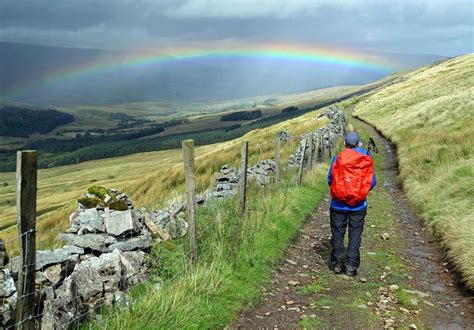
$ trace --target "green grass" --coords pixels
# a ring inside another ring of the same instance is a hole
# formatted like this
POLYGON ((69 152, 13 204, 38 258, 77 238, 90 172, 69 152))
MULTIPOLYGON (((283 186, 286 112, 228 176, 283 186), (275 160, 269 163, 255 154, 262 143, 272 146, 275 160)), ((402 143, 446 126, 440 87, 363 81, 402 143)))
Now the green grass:
POLYGON ((299 322, 299 326, 304 329, 316 329, 320 327, 321 323, 321 322, 318 318, 312 317, 308 317, 303 319, 299 322))
POLYGON ((305 295, 310 295, 324 292, 325 291, 325 287, 321 281, 316 281, 303 287, 298 290, 300 294, 305 295))
POLYGON ((473 183, 474 155, 472 144, 474 137, 474 53, 445 61, 438 65, 425 67, 406 75, 403 81, 385 88, 356 104, 354 114, 370 123, 381 131, 397 145, 400 168, 400 177, 409 200, 433 232, 441 238, 449 258, 461 273, 467 285, 474 290, 474 232, 471 227, 474 220, 474 187, 473 183))
POLYGON ((153 281, 148 284, 134 300, 130 308, 118 310, 100 326, 110 329, 137 328, 143 329, 152 328, 174 329, 179 328, 222 328, 232 321, 235 314, 244 306, 249 306, 260 301, 261 297, 260 287, 269 280, 271 273, 271 266, 281 258, 290 239, 295 235, 302 224, 306 215, 312 211, 326 192, 324 177, 325 168, 318 167, 307 176, 305 185, 298 187, 282 186, 278 192, 270 189, 264 192, 250 189, 249 204, 249 211, 244 218, 238 216, 238 200, 234 198, 213 203, 199 209, 197 217, 198 226, 199 259, 195 267, 167 267, 183 257, 183 253, 176 249, 169 250, 160 246, 154 249, 154 260, 159 260, 154 269, 154 281, 160 283, 160 289, 156 290, 153 281))

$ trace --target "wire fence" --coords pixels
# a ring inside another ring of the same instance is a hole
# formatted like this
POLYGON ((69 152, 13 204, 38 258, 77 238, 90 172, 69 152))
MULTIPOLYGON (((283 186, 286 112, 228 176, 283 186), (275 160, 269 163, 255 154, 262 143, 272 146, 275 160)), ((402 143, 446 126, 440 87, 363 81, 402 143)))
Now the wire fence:
MULTIPOLYGON (((146 212, 141 214, 140 227, 111 238, 109 244, 93 240, 104 234, 94 232, 94 228, 90 229, 85 239, 64 235, 64 231, 57 229, 37 230, 35 224, 36 195, 31 200, 32 190, 36 191, 36 167, 25 157, 24 152, 18 152, 17 178, 18 196, 18 221, 19 235, 3 242, 4 252, 13 251, 15 246, 20 246, 20 255, 11 257, 7 266, 0 263, 4 281, 0 285, 0 300, 4 303, 0 307, 3 313, 0 317, 0 325, 7 329, 26 329, 73 328, 78 327, 86 321, 93 319, 100 324, 101 317, 112 308, 119 308, 130 304, 129 292, 146 280, 149 261, 144 251, 149 251, 153 242, 167 241, 183 253, 183 258, 190 262, 167 281, 173 281, 184 274, 197 261, 200 241, 212 228, 200 223, 196 224, 196 180, 194 164, 194 147, 191 142, 183 143, 187 199, 186 207, 177 214, 171 214, 170 219, 176 217, 181 219, 182 213, 187 212, 187 227, 179 227, 176 239, 170 242, 159 233, 155 234, 146 219, 146 212), (53 250, 48 250, 49 241, 41 238, 42 234, 50 238, 53 232, 62 237, 69 245, 53 250), (21 196, 30 196, 22 202, 21 196), (188 239, 183 239, 185 233, 188 239)), ((329 119, 329 124, 315 131, 303 135, 297 149, 290 157, 287 166, 280 165, 280 137, 275 145, 275 163, 272 170, 277 177, 271 186, 280 190, 280 183, 284 176, 279 173, 291 168, 298 169, 297 175, 286 177, 285 189, 292 185, 301 185, 304 171, 311 169, 314 164, 324 162, 333 155, 337 141, 346 131, 348 123, 347 115, 339 109, 332 107, 325 114, 329 119)), ((246 195, 248 182, 242 190, 242 183, 235 193, 241 193, 238 213, 242 218, 248 210, 246 195)), ((241 180, 247 181, 242 173, 247 173, 248 141, 246 147, 242 147, 241 180)), ((35 158, 37 153, 28 151, 29 156, 35 158)), ((174 219, 179 224, 183 223, 174 219)))

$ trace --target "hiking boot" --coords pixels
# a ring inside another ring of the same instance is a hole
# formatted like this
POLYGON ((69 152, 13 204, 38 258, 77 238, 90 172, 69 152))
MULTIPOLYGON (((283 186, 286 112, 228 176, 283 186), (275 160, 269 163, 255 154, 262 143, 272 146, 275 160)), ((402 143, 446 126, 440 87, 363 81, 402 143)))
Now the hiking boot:
POLYGON ((341 274, 343 270, 343 265, 342 263, 338 263, 333 266, 333 270, 335 274, 341 274))
POLYGON ((354 277, 357 273, 357 268, 352 267, 350 266, 346 266, 345 270, 344 271, 345 274, 349 276, 354 277))

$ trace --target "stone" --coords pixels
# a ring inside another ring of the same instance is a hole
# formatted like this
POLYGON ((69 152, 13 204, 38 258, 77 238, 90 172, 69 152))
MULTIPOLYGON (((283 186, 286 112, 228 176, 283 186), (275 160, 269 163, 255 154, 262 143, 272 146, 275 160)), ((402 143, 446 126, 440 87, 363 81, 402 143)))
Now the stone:
POLYGON ((412 323, 412 324, 409 325, 409 328, 412 329, 417 329, 417 326, 416 325, 412 323))
POLYGON ((116 243, 109 246, 110 250, 112 251, 116 249, 120 251, 124 251, 141 250, 149 248, 152 244, 152 240, 153 241, 151 236, 148 232, 144 232, 144 234, 136 237, 133 237, 129 239, 121 241, 119 241, 116 243))
POLYGON ((399 286, 397 285, 393 285, 395 284, 389 286, 389 291, 392 292, 396 292, 399 288, 399 286))
POLYGON ((78 291, 84 302, 91 304, 102 298, 104 293, 113 293, 119 290, 126 289, 126 281, 127 269, 131 270, 133 267, 126 257, 119 250, 115 250, 110 253, 104 253, 97 257, 93 256, 77 265, 74 271, 70 277, 77 286, 78 291))
POLYGON ((367 281, 368 280, 364 277, 362 277, 358 280, 362 283, 366 283, 367 281))
POLYGON ((76 217, 73 218, 72 225, 71 227, 77 227, 79 235, 90 233, 95 233, 103 230, 103 220, 99 213, 94 207, 90 209, 86 209, 83 211, 78 213, 76 217))
POLYGON ((74 246, 95 251, 101 252, 103 253, 110 252, 110 249, 106 246, 105 241, 109 236, 105 234, 87 234, 83 235, 65 234, 60 234, 59 239, 63 240, 74 246))
POLYGON ((104 221, 107 234, 115 236, 122 236, 128 234, 132 234, 139 230, 139 228, 136 221, 132 218, 132 213, 130 209, 125 211, 114 211, 105 213, 105 217, 104 221))
POLYGON ((43 273, 50 283, 55 284, 61 281, 62 277, 62 268, 61 264, 56 264, 54 265, 49 267, 45 269, 43 273))
POLYGON ((115 237, 111 236, 109 236, 104 242, 104 244, 108 246, 113 244, 117 243, 117 239, 115 237))
POLYGON ((8 264, 9 260, 9 259, 3 239, 0 239, 0 268, 2 268, 6 266, 8 264))
POLYGON ((364 304, 361 304, 356 307, 362 309, 367 309, 368 307, 368 306, 364 304))
POLYGON ((155 236, 159 234, 158 229, 159 231, 159 228, 157 224, 155 222, 152 215, 151 214, 147 212, 148 213, 144 213, 144 223, 146 227, 150 232, 153 236, 155 236))
POLYGON ((289 305, 293 305, 294 303, 294 301, 292 300, 286 301, 286 304, 289 305))
POLYGON ((297 281, 290 281, 292 280, 288 281, 288 285, 291 286, 295 287, 295 286, 299 285, 299 282, 297 281))
POLYGON ((170 221, 169 221, 165 227, 165 228, 169 234, 173 239, 176 239, 182 237, 186 235, 188 229, 188 225, 187 222, 180 218, 176 216, 173 216, 170 221))
POLYGON ((399 309, 402 313, 407 314, 411 313, 410 312, 408 309, 401 307, 399 307, 399 309))
POLYGON ((79 289, 73 279, 68 277, 56 291, 56 299, 46 299, 44 302, 43 316, 42 318, 41 329, 47 330, 52 329, 64 329, 71 328, 83 321, 85 317, 85 307, 83 304, 79 289))
MULTIPOLYGON (((36 271, 40 270, 47 266, 64 262, 68 260, 73 254, 84 254, 84 249, 77 246, 66 245, 63 247, 58 249, 52 250, 41 250, 36 252, 36 271)), ((21 266, 19 257, 13 257, 10 265, 13 270, 17 272, 19 271, 21 266)), ((84 236, 79 236, 71 234, 61 234, 64 235, 70 235, 76 237, 86 237, 84 236)))
POLYGON ((429 297, 429 294, 419 291, 415 290, 403 289, 404 292, 414 295, 418 295, 421 298, 425 298, 429 297))
POLYGON ((384 232, 381 236, 381 237, 383 240, 387 240, 391 237, 390 236, 388 233, 384 232))
POLYGON ((10 269, 4 268, 6 269, 0 269, 0 298, 5 298, 9 297, 15 293, 16 289, 14 281, 9 270, 10 269))
POLYGON ((287 259, 286 262, 292 265, 297 265, 298 263, 296 261, 289 259, 287 259))
POLYGON ((10 327, 14 321, 15 315, 15 309, 18 299, 18 293, 15 291, 12 295, 7 298, 4 298, 0 299, 0 328, 6 327, 10 327))
POLYGON ((171 214, 169 211, 165 210, 157 210, 153 212, 153 214, 155 217, 157 225, 161 228, 164 228, 171 218, 171 214))

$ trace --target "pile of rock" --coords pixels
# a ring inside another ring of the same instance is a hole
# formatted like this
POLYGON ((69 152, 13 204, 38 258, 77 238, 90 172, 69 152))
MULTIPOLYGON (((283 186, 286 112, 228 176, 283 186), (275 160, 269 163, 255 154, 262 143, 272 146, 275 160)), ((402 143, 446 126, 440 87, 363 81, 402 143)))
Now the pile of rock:
MULTIPOLYGON (((68 243, 60 249, 36 251, 36 280, 38 309, 37 314, 42 316, 42 329, 66 328, 84 320, 85 316, 103 306, 110 307, 128 302, 124 292, 133 286, 146 280, 147 263, 145 261, 145 254, 154 242, 173 239, 184 236, 187 232, 187 223, 180 216, 184 209, 182 205, 172 205, 169 209, 150 212, 145 209, 136 210, 126 195, 118 191, 101 187, 91 187, 78 201, 78 207, 70 216, 70 225, 65 234, 60 234, 60 238, 68 243)), ((12 320, 17 299, 17 293, 13 279, 20 269, 20 257, 13 257, 7 267, 0 270, 0 307, 1 315, 0 322, 5 325, 12 320)), ((4 246, 0 244, 0 262, 2 267, 9 261, 4 246)))
POLYGON ((277 133, 278 138, 284 143, 289 141, 294 138, 293 137, 291 134, 285 131, 281 131, 277 133))
POLYGON ((251 167, 247 169, 247 174, 249 181, 253 180, 261 186, 267 185, 271 182, 272 178, 275 168, 275 161, 270 159, 268 160, 263 160, 251 167))
POLYGON ((215 185, 214 190, 210 190, 204 194, 207 201, 214 199, 226 198, 231 196, 237 193, 238 189, 238 183, 240 178, 240 174, 238 170, 228 165, 223 165, 220 171, 216 174, 215 185))
MULTIPOLYGON (((202 196, 198 196, 198 203, 200 204, 210 200, 226 198, 235 195, 238 191, 238 186, 240 178, 240 170, 227 165, 223 165, 220 171, 216 175, 215 188, 209 190, 202 196)), ((255 165, 248 168, 247 171, 247 177, 249 181, 255 181, 259 186, 264 186, 270 183, 275 168, 275 164, 274 160, 263 160, 255 165)))

